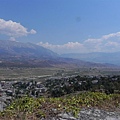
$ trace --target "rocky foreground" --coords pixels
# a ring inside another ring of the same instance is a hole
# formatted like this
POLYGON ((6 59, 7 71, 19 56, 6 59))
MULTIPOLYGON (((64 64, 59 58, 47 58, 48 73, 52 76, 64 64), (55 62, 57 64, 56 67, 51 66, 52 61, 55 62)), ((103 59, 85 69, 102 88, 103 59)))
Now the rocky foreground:
POLYGON ((106 95, 105 93, 93 92, 83 92, 85 93, 73 94, 56 98, 48 97, 50 98, 42 97, 38 98, 34 98, 26 96, 26 97, 19 98, 14 101, 2 112, 0 112, 0 120, 120 120, 120 94, 114 94, 106 95))
MULTIPOLYGON (((78 117, 76 118, 74 117, 70 114, 65 113, 57 115, 59 116, 55 118, 56 117, 52 118, 49 119, 51 120, 120 120, 120 111, 109 112, 107 111, 93 108, 85 109, 86 108, 82 109, 78 115, 78 117)), ((48 120, 46 119, 41 119, 44 120, 48 120)))
MULTIPOLYGON (((74 117, 72 113, 63 113, 56 115, 58 116, 46 118, 42 118, 39 120, 120 120, 120 112, 119 110, 115 111, 110 111, 102 110, 95 108, 83 108, 79 113, 77 117, 74 117)), ((26 120, 37 120, 33 117, 31 117, 26 120)))

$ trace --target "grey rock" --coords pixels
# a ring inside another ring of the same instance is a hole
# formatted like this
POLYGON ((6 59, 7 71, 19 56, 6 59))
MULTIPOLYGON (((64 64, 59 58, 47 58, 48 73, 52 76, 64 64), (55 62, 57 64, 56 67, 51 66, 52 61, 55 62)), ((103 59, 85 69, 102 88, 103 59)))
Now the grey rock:
POLYGON ((120 111, 108 112, 108 111, 92 108, 84 109, 86 108, 82 109, 78 115, 78 116, 76 119, 74 116, 73 117, 71 113, 64 113, 58 114, 58 116, 52 118, 46 119, 43 120, 120 120, 120 111))
POLYGON ((78 120, 74 117, 69 113, 70 114, 64 113, 62 114, 57 115, 60 117, 60 120, 78 120))

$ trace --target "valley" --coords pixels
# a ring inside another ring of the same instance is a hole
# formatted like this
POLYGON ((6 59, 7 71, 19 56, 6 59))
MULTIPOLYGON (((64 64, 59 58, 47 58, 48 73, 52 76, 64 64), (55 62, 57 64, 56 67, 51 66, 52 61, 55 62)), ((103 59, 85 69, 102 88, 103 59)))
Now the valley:
POLYGON ((115 120, 119 120, 120 114, 119 115, 120 105, 120 86, 119 88, 120 82, 120 69, 116 68, 77 68, 72 69, 68 68, 0 68, 0 76, 2 76, 0 79, 0 101, 1 99, 0 108, 0 120, 4 119, 5 120, 18 119, 16 120, 26 119, 24 120, 30 119, 37 120, 41 119, 48 120, 56 119, 55 120, 63 119, 68 120, 78 120, 82 119, 82 117, 86 120, 91 120, 88 118, 98 119, 103 118, 108 120, 114 118, 115 120))
MULTIPOLYGON (((110 117, 110 115, 106 115, 107 113, 107 109, 111 110, 113 109, 115 110, 113 118, 119 116, 120 88, 119 90, 120 78, 120 67, 116 65, 107 63, 97 63, 81 60, 74 58, 64 57, 57 54, 53 52, 48 49, 42 47, 31 43, 23 43, 12 41, 1 41, 0 48, 0 112, 0 119, 8 120, 9 119, 23 119, 27 120, 32 114, 33 120, 42 119, 49 120, 51 119, 64 118, 65 114, 67 116, 66 120, 74 118, 74 120, 78 120, 77 117, 80 114, 86 117, 87 115, 82 114, 80 109, 82 109, 82 112, 91 111, 93 106, 93 111, 96 111, 96 107, 100 113, 104 113, 99 109, 104 109, 106 113, 104 116, 106 117, 110 117), (85 110, 83 109, 88 108, 85 110)), ((95 116, 92 118, 100 118, 95 116)))
POLYGON ((115 75, 120 75, 120 70, 119 66, 118 68, 113 68, 115 67, 111 68, 104 67, 98 68, 100 67, 96 68, 98 67, 93 68, 81 67, 82 68, 78 67, 74 68, 65 67, 61 66, 63 67, 54 67, 40 68, 36 67, 38 68, 20 68, 12 67, 2 68, 1 66, 0 71, 0 80, 29 80, 34 79, 39 80, 43 80, 48 77, 60 77, 58 76, 62 77, 75 75, 86 76, 84 75, 89 76, 97 76, 102 75, 100 76, 115 75))

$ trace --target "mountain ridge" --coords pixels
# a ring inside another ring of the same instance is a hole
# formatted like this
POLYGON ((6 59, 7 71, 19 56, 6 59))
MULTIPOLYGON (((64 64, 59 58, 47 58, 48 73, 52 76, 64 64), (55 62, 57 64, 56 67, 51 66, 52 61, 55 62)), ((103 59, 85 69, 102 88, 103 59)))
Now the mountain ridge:
POLYGON ((7 55, 7 54, 15 56, 16 55, 20 55, 24 56, 28 55, 26 56, 42 57, 44 58, 45 57, 55 57, 58 55, 52 51, 45 48, 41 46, 36 45, 31 43, 23 43, 14 41, 10 41, 4 40, 6 41, 0 40, 0 56, 2 52, 3 53, 7 55))
POLYGON ((81 60, 79 60, 71 58, 62 57, 60 56, 56 53, 52 51, 41 46, 30 43, 23 43, 14 41, 0 40, 0 66, 3 67, 15 67, 13 66, 20 67, 59 67, 57 66, 64 67, 83 67, 92 67, 98 66, 100 67, 111 66, 113 65, 100 64, 88 62, 81 60))
POLYGON ((69 58, 78 59, 85 61, 93 62, 98 63, 106 63, 110 64, 119 65, 120 67, 120 52, 113 52, 109 53, 101 52, 94 52, 90 53, 74 53, 62 54, 61 57, 65 57, 69 58))

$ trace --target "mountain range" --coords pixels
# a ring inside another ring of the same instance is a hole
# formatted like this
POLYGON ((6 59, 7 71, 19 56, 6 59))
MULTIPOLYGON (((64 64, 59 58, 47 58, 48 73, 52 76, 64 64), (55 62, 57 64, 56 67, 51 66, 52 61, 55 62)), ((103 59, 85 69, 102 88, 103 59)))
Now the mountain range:
POLYGON ((96 67, 94 66, 101 67, 110 66, 112 65, 104 64, 95 63, 89 62, 85 62, 88 61, 93 58, 89 57, 89 60, 84 61, 83 59, 81 60, 75 57, 67 55, 67 53, 65 56, 65 54, 61 56, 54 52, 41 46, 30 43, 24 43, 13 41, 4 40, 0 40, 0 67, 52 67, 56 66, 71 67, 83 67, 81 66, 88 67, 96 67))
POLYGON ((120 66, 120 52, 107 53, 101 52, 95 52, 91 53, 75 53, 63 54, 60 56, 70 58, 77 59, 85 61, 93 62, 98 63, 105 63, 112 64, 120 66))
POLYGON ((53 58, 59 55, 57 55, 57 54, 41 46, 36 45, 31 43, 23 43, 14 41, 0 40, 0 57, 8 57, 6 56, 13 57, 13 56, 16 57, 14 56, 20 57, 24 57, 28 58, 26 57, 30 58, 28 57, 42 58, 47 59, 45 58, 53 57, 53 58))

